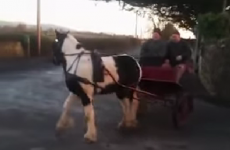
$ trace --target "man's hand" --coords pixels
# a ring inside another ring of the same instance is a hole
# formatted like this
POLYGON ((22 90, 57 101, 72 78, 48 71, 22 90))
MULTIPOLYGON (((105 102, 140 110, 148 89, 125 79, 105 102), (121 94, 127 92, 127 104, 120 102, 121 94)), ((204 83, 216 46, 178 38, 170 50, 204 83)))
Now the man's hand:
POLYGON ((163 62, 162 67, 167 68, 165 67, 170 67, 170 63, 168 59, 166 59, 164 63, 163 62))
POLYGON ((179 54, 176 58, 177 61, 181 61, 182 60, 182 56, 180 55, 179 54))
POLYGON ((176 68, 181 69, 183 69, 183 71, 186 67, 186 65, 184 64, 178 64, 176 67, 176 68))

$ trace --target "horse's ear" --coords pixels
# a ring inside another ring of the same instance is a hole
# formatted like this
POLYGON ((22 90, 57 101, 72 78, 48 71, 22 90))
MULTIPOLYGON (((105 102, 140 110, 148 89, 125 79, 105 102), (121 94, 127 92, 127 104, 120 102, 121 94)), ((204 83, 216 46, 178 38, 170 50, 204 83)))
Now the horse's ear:
POLYGON ((55 29, 55 34, 58 35, 59 31, 58 33, 57 29, 55 29))

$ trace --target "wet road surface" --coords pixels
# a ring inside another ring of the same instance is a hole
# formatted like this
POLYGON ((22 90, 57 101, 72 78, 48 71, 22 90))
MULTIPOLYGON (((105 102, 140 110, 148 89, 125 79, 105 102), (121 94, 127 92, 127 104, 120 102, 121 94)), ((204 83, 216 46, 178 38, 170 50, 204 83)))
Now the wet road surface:
POLYGON ((98 129, 98 142, 94 144, 88 144, 84 142, 83 137, 85 131, 84 127, 83 110, 80 102, 76 102, 75 107, 73 107, 73 113, 75 120, 75 128, 69 131, 62 140, 56 140, 54 132, 54 128, 62 109, 62 105, 68 93, 65 87, 63 74, 61 68, 54 67, 50 67, 45 69, 39 69, 10 72, 3 72, 0 76, 0 150, 17 150, 78 150, 126 150, 130 149, 135 150, 230 150, 230 109, 221 108, 204 102, 198 99, 195 102, 195 110, 187 126, 181 130, 175 130, 172 126, 170 109, 157 106, 153 107, 154 110, 142 119, 140 129, 134 132, 125 134, 117 131, 116 127, 121 118, 121 109, 118 101, 114 95, 100 96, 95 96, 95 102, 96 118, 98 129))

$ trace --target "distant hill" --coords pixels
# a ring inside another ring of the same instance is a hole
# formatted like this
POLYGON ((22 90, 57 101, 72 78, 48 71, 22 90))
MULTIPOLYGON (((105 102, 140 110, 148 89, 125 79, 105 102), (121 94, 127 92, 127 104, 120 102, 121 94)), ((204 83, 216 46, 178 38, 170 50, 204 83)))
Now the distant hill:
POLYGON ((0 19, 0 26, 17 26, 17 25, 21 23, 19 22, 15 22, 1 21, 0 19))
MULTIPOLYGON (((120 37, 118 36, 125 37, 134 37, 130 35, 120 35, 105 33, 97 33, 85 31, 76 31, 76 30, 65 27, 59 26, 60 25, 46 24, 41 24, 42 31, 47 31, 53 29, 58 29, 62 30, 67 31, 67 30, 73 32, 79 36, 84 37, 91 38, 100 37, 98 36, 102 37, 113 36, 120 37)), ((35 25, 28 24, 23 22, 18 22, 2 21, 0 19, 0 27, 7 26, 11 27, 15 27, 20 24, 24 24, 28 27, 26 28, 29 29, 36 30, 37 26, 35 25)))
MULTIPOLYGON (((15 27, 20 24, 24 24, 27 25, 27 28, 32 28, 36 29, 36 25, 27 24, 22 22, 18 22, 2 21, 0 19, 0 27, 4 26, 8 26, 15 27)), ((56 25, 48 24, 41 24, 42 30, 45 31, 49 30, 50 29, 59 29, 73 31, 77 31, 69 28, 56 25)))

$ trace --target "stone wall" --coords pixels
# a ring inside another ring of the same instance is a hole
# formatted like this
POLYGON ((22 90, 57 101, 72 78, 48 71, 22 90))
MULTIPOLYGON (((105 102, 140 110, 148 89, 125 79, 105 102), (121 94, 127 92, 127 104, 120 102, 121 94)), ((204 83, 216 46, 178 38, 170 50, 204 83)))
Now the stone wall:
POLYGON ((230 85, 230 39, 222 39, 224 40, 214 41, 205 42, 202 52, 200 60, 199 69, 200 67, 199 75, 202 82, 208 91, 213 95, 219 96, 225 98, 230 98, 230 91, 229 93, 230 85))
POLYGON ((14 41, 3 41, 5 42, 0 42, 0 58, 11 58, 24 57, 25 55, 23 48, 20 42, 14 41))

